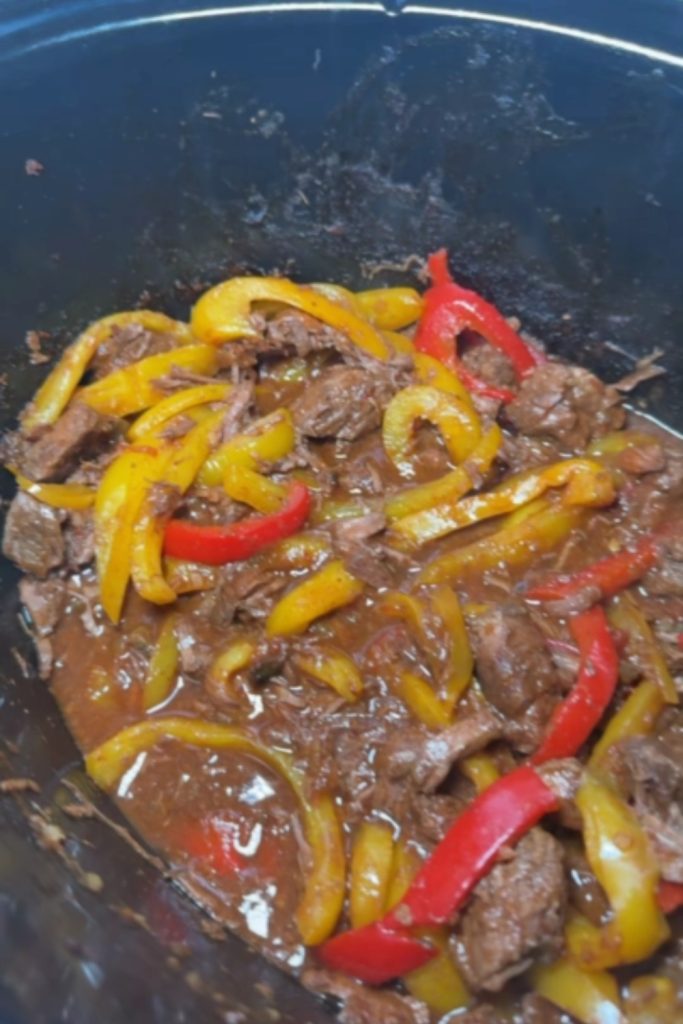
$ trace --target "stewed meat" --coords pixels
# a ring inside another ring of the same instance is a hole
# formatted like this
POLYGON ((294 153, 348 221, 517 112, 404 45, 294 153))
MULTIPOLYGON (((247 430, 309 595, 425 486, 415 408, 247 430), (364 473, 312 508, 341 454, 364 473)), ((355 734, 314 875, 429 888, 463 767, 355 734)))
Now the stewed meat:
POLYGON ((387 379, 357 367, 336 366, 325 371, 313 381, 292 405, 292 411, 296 425, 304 435, 314 438, 336 438, 340 440, 353 441, 379 426, 383 407, 391 395, 391 385, 387 379))
POLYGON ((22 472, 31 479, 37 481, 63 481, 78 467, 79 463, 99 454, 119 438, 124 425, 120 419, 102 414, 81 402, 74 402, 63 414, 52 427, 48 428, 35 442, 26 445, 21 466, 22 472))
POLYGON ((7 514, 3 539, 3 553, 20 567, 24 572, 43 578, 63 564, 65 551, 61 524, 63 517, 59 511, 35 499, 21 490, 13 499, 7 514))
POLYGON ((91 366, 97 378, 101 377, 145 358, 171 350, 178 346, 178 340, 171 335, 159 332, 152 332, 137 324, 128 324, 124 326, 114 326, 109 336, 100 346, 93 359, 91 366))

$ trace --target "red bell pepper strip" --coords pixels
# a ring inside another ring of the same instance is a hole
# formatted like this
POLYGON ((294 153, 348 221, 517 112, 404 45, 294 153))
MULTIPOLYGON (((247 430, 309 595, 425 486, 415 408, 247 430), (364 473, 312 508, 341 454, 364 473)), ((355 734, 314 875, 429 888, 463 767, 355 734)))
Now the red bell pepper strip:
POLYGON ((663 880, 659 884, 657 896, 657 901, 661 910, 667 915, 672 913, 683 905, 683 884, 676 883, 663 880))
POLYGON ((291 485, 282 508, 275 513, 225 525, 203 525, 184 520, 173 520, 167 525, 164 540, 164 550, 167 555, 181 559, 213 565, 219 565, 248 558, 266 546, 289 536, 297 531, 307 519, 311 506, 310 492, 304 484, 297 481, 291 485))
POLYGON ((495 782, 480 794, 454 823, 418 873, 400 903, 378 922, 335 936, 320 947, 319 954, 325 965, 343 970, 370 984, 381 984, 402 974, 407 968, 391 955, 397 935, 405 936, 406 928, 448 922, 461 907, 476 884, 493 865, 502 848, 515 842, 544 816, 558 807, 558 797, 530 766, 523 765, 495 782))
POLYGON ((442 249, 429 257, 428 265, 433 284, 424 295, 425 306, 415 339, 415 348, 438 359, 450 367, 470 390, 504 401, 511 401, 515 394, 508 389, 495 387, 480 380, 468 371, 457 358, 454 340, 463 330, 470 329, 482 336, 485 340, 509 357, 520 379, 543 361, 544 357, 525 343, 493 305, 474 292, 461 287, 454 282, 448 270, 446 249, 442 249))
POLYGON ((328 968, 341 971, 368 984, 380 985, 392 979, 403 975, 423 965, 437 955, 437 949, 410 935, 406 930, 388 927, 381 921, 342 933, 325 942, 318 950, 319 959, 328 968))
POLYGON ((604 610, 599 605, 570 620, 569 628, 579 648, 579 669, 577 681, 570 694, 559 704, 551 718, 548 732, 541 746, 532 758, 532 764, 541 764, 548 760, 573 756, 588 738, 602 717, 613 696, 618 681, 619 669, 618 652, 609 628, 604 610))
POLYGON ((658 560, 658 547, 653 535, 648 535, 642 539, 632 548, 626 548, 613 555, 608 556, 572 574, 560 574, 527 590, 526 597, 531 600, 550 601, 561 600, 572 597, 585 589, 594 588, 596 601, 610 597, 639 580, 658 560))

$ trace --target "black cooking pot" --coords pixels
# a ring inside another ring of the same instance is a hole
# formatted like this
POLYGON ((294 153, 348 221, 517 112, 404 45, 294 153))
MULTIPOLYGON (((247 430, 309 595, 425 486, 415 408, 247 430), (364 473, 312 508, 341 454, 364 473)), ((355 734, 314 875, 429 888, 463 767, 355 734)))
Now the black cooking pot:
MULTIPOLYGON (((240 271, 274 270, 347 284, 405 282, 429 249, 448 244, 459 278, 479 288, 557 351, 615 379, 657 347, 669 372, 636 400, 673 426, 682 426, 683 240, 683 27, 678 0, 498 0, 493 13, 398 1, 282 3, 208 9, 190 0, 50 3, 4 0, 0 27, 1 313, 3 418, 7 426, 46 371, 32 364, 23 338, 28 330, 49 331, 42 348, 51 355, 89 319, 140 303, 185 314, 194 285, 240 271)), ((6 563, 1 570, 0 776, 30 778, 42 789, 0 797, 0 1024, 69 1024, 203 1021, 316 1023, 330 1020, 328 1009, 234 939, 215 942, 202 931, 200 914, 123 838, 116 810, 90 790, 56 707, 33 671, 30 644, 17 622, 16 572, 6 563), (72 819, 63 809, 74 797, 71 786, 86 792, 106 818, 72 819)))

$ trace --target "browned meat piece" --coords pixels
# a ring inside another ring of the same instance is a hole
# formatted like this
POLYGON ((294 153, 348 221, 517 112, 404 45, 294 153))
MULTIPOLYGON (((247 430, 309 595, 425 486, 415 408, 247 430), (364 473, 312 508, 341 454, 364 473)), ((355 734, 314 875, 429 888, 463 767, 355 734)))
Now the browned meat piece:
POLYGON ((565 846, 565 855, 569 887, 569 901, 576 909, 598 927, 603 925, 607 920, 611 912, 610 904, 602 888, 592 871, 581 846, 568 842, 565 846))
POLYGON ((221 433, 221 440, 226 441, 243 429, 245 418, 253 399, 253 384, 249 381, 243 381, 235 386, 229 397, 227 412, 222 424, 221 433))
POLYGON ((492 608, 472 620, 472 636, 476 661, 476 673, 486 697, 506 718, 506 737, 521 752, 530 753, 539 743, 562 688, 560 676, 554 664, 543 634, 523 608, 511 605, 492 608))
POLYGON ((463 1013, 458 1015, 454 1020, 459 1024, 509 1024, 509 1018, 502 1017, 500 1012, 489 1004, 479 1004, 478 1006, 463 1013))
POLYGON ((469 903, 457 924, 452 941, 453 949, 467 982, 473 990, 499 991, 509 979, 526 970, 535 959, 555 956, 562 950, 566 892, 562 846, 557 840, 539 828, 535 828, 521 840, 509 861, 498 863, 476 887, 469 903))
POLYGON ((110 447, 120 434, 124 425, 120 419, 102 414, 80 402, 73 402, 53 426, 47 429, 35 442, 26 445, 21 468, 22 472, 32 480, 41 481, 62 481, 77 468, 79 462, 94 457, 110 447))
POLYGON ((575 803, 575 798, 582 780, 583 770, 581 763, 576 758, 566 758, 547 762, 538 769, 546 784, 555 792, 560 804, 559 814, 564 827, 580 830, 582 826, 581 816, 575 803))
POLYGON ((548 362, 535 369, 521 384, 517 398, 506 407, 506 415, 509 422, 522 434, 555 438, 568 449, 578 451, 585 449, 590 440, 620 427, 624 421, 624 413, 618 404, 617 393, 588 371, 580 367, 548 362))
POLYGON ((338 1017, 340 1024, 429 1024, 430 1017, 429 1012, 422 1003, 394 992, 370 989, 341 974, 314 967, 309 967, 302 973, 301 981, 307 988, 335 996, 342 1004, 338 1017))
POLYGON ((568 1024, 570 1018, 558 1008, 537 994, 533 993, 524 997, 522 1001, 522 1024, 568 1024))
POLYGON ((4 554, 18 565, 24 572, 43 578, 52 570, 63 564, 65 551, 61 527, 62 513, 38 501, 23 491, 19 491, 13 499, 7 514, 4 531, 2 549, 4 554))
POLYGON ((509 359, 499 350, 484 341, 475 341, 462 352, 462 361, 470 372, 480 379, 494 386, 502 388, 515 388, 517 380, 515 371, 509 359))
POLYGON ((428 733, 417 725, 394 731, 377 757, 377 771, 393 781, 401 780, 422 792, 431 793, 444 781, 454 764, 463 758, 482 749, 502 735, 503 724, 500 718, 492 712, 484 708, 458 720, 452 725, 438 733, 428 733))
POLYGON ((335 552, 345 563, 349 571, 374 588, 391 587, 394 582, 391 566, 386 560, 386 550, 372 542, 372 538, 384 530, 386 526, 386 519, 382 511, 373 511, 361 516, 336 521, 330 524, 329 531, 335 552))
POLYGON ((450 827, 465 809, 468 802, 447 794, 416 794, 413 799, 411 808, 420 841, 435 844, 441 841, 450 827))
POLYGON ((629 738, 621 742, 616 748, 617 764, 623 773, 623 780, 633 797, 635 810, 655 849, 663 876, 670 881, 683 883, 683 712, 671 709, 663 715, 655 735, 629 738))
POLYGON ((672 597, 683 596, 683 516, 668 525, 666 534, 662 537, 661 548, 661 555, 658 565, 651 570, 644 578, 643 583, 647 590, 652 594, 672 597))
POLYGON ((617 463, 619 467, 631 475, 638 476, 661 471, 667 466, 666 454, 662 445, 653 438, 652 443, 634 445, 626 448, 617 456, 617 463))
POLYGON ((91 510, 76 510, 69 512, 64 529, 64 537, 66 549, 66 561, 69 568, 74 569, 87 565, 94 559, 94 520, 91 510))
POLYGON ((279 350, 292 351, 304 357, 312 352, 326 349, 338 351, 342 353, 352 352, 354 347, 346 336, 306 314, 298 311, 287 310, 278 314, 263 325, 265 347, 275 351, 279 350))
POLYGON ((121 327, 114 327, 110 335, 99 347, 90 365, 95 374, 99 378, 147 357, 169 351, 177 346, 178 342, 172 335, 148 331, 138 325, 131 324, 121 327))
POLYGON ((20 599, 30 619, 30 628, 34 641, 38 662, 39 673, 42 679, 48 678, 52 669, 53 653, 50 638, 61 619, 66 605, 67 591, 64 581, 58 579, 36 580, 25 576, 19 583, 20 599))
POLYGON ((343 464, 337 475, 340 486, 351 494, 360 494, 376 496, 383 493, 384 486, 379 468, 371 455, 361 455, 343 464))
POLYGON ((384 406, 393 392, 387 378, 356 367, 335 366, 325 371, 308 385, 302 394, 292 403, 291 410, 296 426, 306 436, 316 438, 336 438, 349 441, 358 438, 379 426, 384 406))

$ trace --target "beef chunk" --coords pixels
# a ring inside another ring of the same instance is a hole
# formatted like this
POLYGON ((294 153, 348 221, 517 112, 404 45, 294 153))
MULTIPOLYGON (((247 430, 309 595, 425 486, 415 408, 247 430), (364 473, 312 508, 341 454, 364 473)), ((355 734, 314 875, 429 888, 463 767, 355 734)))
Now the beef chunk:
POLYGON ((342 466, 338 473, 338 480, 341 487, 352 494, 360 494, 376 496, 382 494, 384 490, 384 486, 379 468, 374 458, 370 455, 360 455, 351 459, 342 466))
POLYGON ((386 528, 386 519, 382 511, 373 511, 364 515, 336 521, 331 524, 329 530, 335 553, 344 560, 350 572, 375 588, 390 587, 394 582, 390 567, 385 562, 385 552, 370 540, 386 528))
POLYGON ((561 682, 542 632, 523 608, 511 605, 492 608, 473 619, 473 635, 477 677, 487 698, 506 718, 506 737, 520 752, 529 753, 538 745, 561 690, 561 682))
POLYGON ((303 393, 294 401, 291 408, 295 424, 304 435, 314 438, 336 438, 349 441, 358 438, 379 426, 382 415, 382 409, 393 392, 388 378, 357 367, 335 366, 325 371, 307 386, 303 393))
POLYGON ((20 598, 30 620, 30 627, 34 642, 38 661, 39 674, 44 680, 50 676, 53 660, 53 653, 50 638, 61 619, 66 605, 67 591, 64 581, 57 579, 37 580, 24 576, 19 583, 20 598))
POLYGON ((31 479, 38 481, 62 481, 77 468, 79 461, 94 457, 110 446, 120 434, 123 426, 122 421, 117 418, 101 414, 83 403, 74 401, 52 427, 48 428, 35 442, 26 446, 21 470, 31 479))
POLYGON ((535 828, 521 840, 509 861, 498 863, 476 887, 471 900, 458 923, 452 941, 455 954, 468 984, 475 990, 499 991, 509 979, 526 970, 534 959, 555 956, 561 951, 566 895, 562 846, 558 841, 539 828, 535 828))
POLYGON ((561 1010, 534 992, 525 996, 522 1001, 522 1024, 567 1024, 569 1017, 561 1010))
POLYGON ((341 1024, 429 1024, 430 1016, 428 1010, 422 1003, 394 992, 370 989, 343 975, 310 966, 302 974, 301 981, 307 987, 315 991, 328 993, 341 1001, 341 1008, 338 1019, 341 1024))
POLYGON ((177 348, 178 342, 172 335, 148 331, 139 325, 130 324, 125 326, 115 326, 106 340, 99 346, 91 364, 92 369, 98 378, 125 367, 139 360, 177 348))
POLYGON ((455 1024, 508 1024, 508 1019, 504 1018, 498 1010, 489 1004, 480 1004, 455 1018, 455 1024))
POLYGON ((510 423, 522 434, 545 436, 557 439, 568 449, 579 451, 584 449, 590 440, 620 427, 624 421, 624 411, 619 407, 617 393, 584 368, 549 362, 538 367, 522 382, 516 399, 507 406, 506 415, 510 423))
POLYGON ((95 552, 94 527, 94 519, 91 510, 75 510, 69 512, 64 531, 64 535, 66 550, 66 561, 69 568, 76 569, 86 565, 93 561, 95 552))
POLYGON ((683 516, 669 523, 662 537, 661 544, 661 553, 658 565, 648 572, 644 578, 643 582, 648 591, 652 594, 668 597, 676 597, 683 596, 683 516))
POLYGON ((505 388, 515 388, 517 379, 514 368, 510 360, 498 349, 483 341, 476 341, 466 348, 462 355, 462 361, 470 372, 480 379, 496 387, 505 388))
POLYGON ((619 743, 616 749, 617 763, 634 801, 635 811, 648 834, 658 857, 663 876, 670 881, 683 883, 683 711, 672 710, 663 715, 655 736, 632 737, 619 743))
POLYGON ((575 803, 575 798, 582 780, 583 770, 581 763, 572 757, 545 762, 538 770, 546 783, 555 793, 559 801, 559 813, 562 824, 569 828, 580 830, 582 826, 581 816, 575 803))
POLYGON ((292 310, 287 310, 280 313, 262 325, 266 351, 292 351, 301 356, 306 356, 313 352, 327 349, 337 351, 345 354, 355 348, 345 335, 304 313, 292 310))
POLYGON ((43 578, 52 570, 58 568, 63 563, 65 551, 61 527, 62 513, 38 501, 23 491, 19 491, 13 500, 7 514, 3 538, 3 553, 25 572, 43 578))

